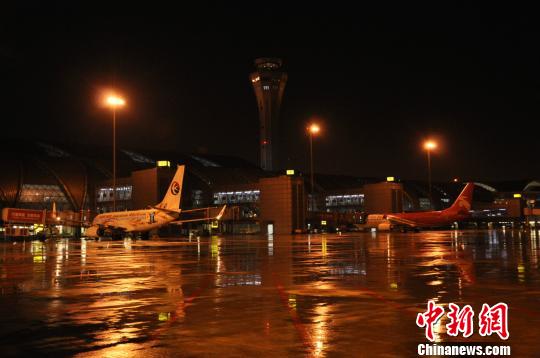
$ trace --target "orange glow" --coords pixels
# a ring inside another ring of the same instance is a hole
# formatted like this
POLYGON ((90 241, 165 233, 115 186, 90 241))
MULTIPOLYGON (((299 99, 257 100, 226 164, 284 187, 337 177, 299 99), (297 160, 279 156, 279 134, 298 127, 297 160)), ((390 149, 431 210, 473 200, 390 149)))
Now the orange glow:
POLYGON ((308 127, 308 131, 312 134, 316 134, 319 133, 321 129, 319 125, 315 123, 313 123, 308 127))
POLYGON ((114 95, 108 95, 105 100, 105 104, 110 107, 114 108, 121 107, 125 106, 126 103, 124 99, 118 96, 114 95))
POLYGON ((437 143, 431 140, 429 140, 424 143, 424 149, 428 150, 432 150, 436 148, 437 148, 437 143))

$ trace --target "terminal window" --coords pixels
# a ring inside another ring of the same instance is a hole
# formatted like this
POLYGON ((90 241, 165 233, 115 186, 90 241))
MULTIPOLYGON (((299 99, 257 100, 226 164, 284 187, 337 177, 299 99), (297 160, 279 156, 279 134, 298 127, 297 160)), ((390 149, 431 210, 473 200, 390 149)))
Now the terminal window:
POLYGON ((249 191, 222 192, 213 193, 213 198, 214 204, 224 204, 245 203, 259 202, 260 190, 251 190, 249 191))
POLYGON ((194 207, 198 207, 203 205, 204 197, 203 199, 203 194, 202 190, 193 190, 191 194, 192 198, 192 204, 194 207))
POLYGON ((419 198, 419 206, 421 210, 427 210, 431 209, 431 206, 429 198, 419 198))
MULTIPOLYGON (((104 202, 113 200, 113 187, 107 187, 105 188, 101 188, 96 191, 96 198, 98 202, 104 202)), ((116 200, 130 200, 132 195, 132 186, 120 186, 116 188, 116 200)))
POLYGON ((27 184, 23 184, 20 197, 20 202, 31 203, 47 203, 51 202, 62 203, 69 203, 66 197, 58 185, 43 185, 27 184))
POLYGON ((358 206, 363 205, 364 201, 364 194, 352 194, 350 195, 334 195, 326 196, 326 207, 352 206, 358 206))

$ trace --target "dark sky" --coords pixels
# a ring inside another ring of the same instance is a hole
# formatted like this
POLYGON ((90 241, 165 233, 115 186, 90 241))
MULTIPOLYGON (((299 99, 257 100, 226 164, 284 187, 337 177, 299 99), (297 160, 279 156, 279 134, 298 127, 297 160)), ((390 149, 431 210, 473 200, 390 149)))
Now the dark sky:
POLYGON ((129 104, 118 118, 118 137, 121 147, 170 149, 236 155, 258 163, 258 117, 255 99, 248 77, 255 58, 263 56, 281 57, 289 77, 280 118, 282 146, 288 168, 307 169, 308 143, 304 128, 312 115, 321 118, 324 133, 315 142, 316 171, 325 173, 420 178, 426 177, 426 159, 419 143, 426 137, 438 138, 442 147, 433 156, 433 175, 436 180, 463 179, 496 180, 540 177, 536 123, 540 118, 540 71, 539 32, 534 9, 505 7, 497 8, 448 7, 430 8, 395 7, 386 2, 379 8, 312 7, 290 8, 291 4, 266 3, 259 7, 227 8, 210 5, 172 7, 135 8, 131 5, 111 9, 107 4, 86 7, 38 5, 31 2, 13 9, 5 8, 1 16, 0 68, 2 95, 2 135, 108 145, 111 141, 111 113, 98 105, 97 97, 102 89, 113 87, 125 95, 129 104))

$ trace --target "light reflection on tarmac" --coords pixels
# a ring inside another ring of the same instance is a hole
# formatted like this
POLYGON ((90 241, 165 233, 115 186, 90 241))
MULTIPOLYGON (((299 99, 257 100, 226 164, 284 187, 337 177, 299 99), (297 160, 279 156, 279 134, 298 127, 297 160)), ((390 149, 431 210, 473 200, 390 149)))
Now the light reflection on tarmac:
MULTIPOLYGON (((540 351, 540 305, 539 236, 517 231, 438 231, 417 233, 352 233, 340 235, 258 236, 234 236, 168 239, 145 241, 127 240, 121 241, 49 240, 45 242, 0 242, 0 351, 2 356, 29 355, 146 356, 415 356, 418 343, 427 343, 423 330, 415 325, 416 314, 425 309, 427 299, 433 299, 440 303, 471 304, 478 314, 483 303, 505 302, 510 306, 509 321, 510 339, 505 342, 495 336, 480 338, 476 325, 473 337, 461 341, 512 345, 512 356, 537 356, 540 351)), ((436 327, 437 342, 459 341, 445 334, 445 321, 436 327)))

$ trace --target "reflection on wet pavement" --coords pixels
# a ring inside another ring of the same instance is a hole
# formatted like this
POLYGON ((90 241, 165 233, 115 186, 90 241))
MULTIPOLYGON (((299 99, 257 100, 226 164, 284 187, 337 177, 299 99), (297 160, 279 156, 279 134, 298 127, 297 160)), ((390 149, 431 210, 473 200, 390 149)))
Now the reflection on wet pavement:
POLYGON ((430 298, 443 305, 452 302, 471 305, 478 311, 483 303, 506 302, 510 308, 510 339, 504 342, 495 337, 480 337, 476 332, 470 339, 452 338, 445 334, 445 321, 436 326, 436 341, 490 342, 511 345, 513 356, 536 356, 540 350, 537 325, 540 321, 539 236, 517 231, 438 231, 419 233, 354 233, 341 235, 245 236, 178 238, 156 241, 113 241, 58 240, 0 243, 0 345, 3 355, 41 354, 95 356, 196 356, 209 355, 232 356, 248 355, 281 356, 414 356, 418 343, 426 343, 423 330, 415 326, 415 318, 430 298))

